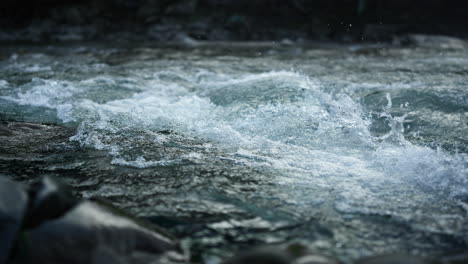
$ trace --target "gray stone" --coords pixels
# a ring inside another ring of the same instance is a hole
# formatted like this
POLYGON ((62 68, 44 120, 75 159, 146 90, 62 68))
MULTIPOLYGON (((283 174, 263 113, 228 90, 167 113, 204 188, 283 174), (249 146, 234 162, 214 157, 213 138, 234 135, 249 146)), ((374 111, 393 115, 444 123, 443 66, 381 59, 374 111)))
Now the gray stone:
POLYGON ((20 185, 0 175, 0 264, 6 263, 15 242, 18 233, 21 227, 23 218, 24 217, 28 201, 26 193, 20 185))
POLYGON ((178 259, 186 260, 179 251, 175 240, 171 236, 151 225, 140 221, 109 205, 92 201, 83 201, 60 218, 48 221, 29 231, 27 243, 28 247, 27 261, 34 260, 34 263, 46 263, 50 264, 57 263, 91 263, 95 261, 106 259, 119 259, 119 256, 131 256, 138 252, 144 253, 155 259, 167 254, 178 256, 178 259))
POLYGON ((52 177, 47 176, 30 186, 29 193, 30 200, 28 212, 24 224, 25 228, 31 228, 39 225, 48 220, 55 219, 62 216, 77 204, 77 201, 68 187, 52 177))

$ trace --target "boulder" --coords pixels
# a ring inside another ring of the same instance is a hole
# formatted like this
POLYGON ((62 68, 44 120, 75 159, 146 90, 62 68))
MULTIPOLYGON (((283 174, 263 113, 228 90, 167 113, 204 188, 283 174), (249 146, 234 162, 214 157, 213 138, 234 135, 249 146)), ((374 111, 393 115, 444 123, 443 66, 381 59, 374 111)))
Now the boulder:
POLYGON ((28 211, 24 223, 24 227, 27 229, 37 226, 46 221, 60 217, 66 213, 78 203, 68 186, 63 184, 53 177, 47 176, 39 181, 31 185, 28 191, 30 201, 28 211))
POLYGON ((72 191, 68 187, 52 177, 45 177, 30 187, 28 193, 20 185, 0 176, 0 264, 5 264, 9 257, 15 263, 55 264, 65 263, 178 263, 188 261, 174 238, 163 230, 151 224, 138 219, 114 207, 108 202, 96 199, 79 201, 73 195, 72 191))
POLYGON ((18 184, 0 175, 0 264, 6 263, 14 246, 15 241, 22 224, 22 221, 25 214, 28 202, 28 198, 24 189, 18 184))
POLYGON ((165 258, 173 262, 184 261, 185 258, 178 248, 175 239, 161 230, 147 223, 142 222, 107 204, 100 202, 86 200, 81 202, 59 218, 47 221, 34 228, 27 231, 27 238, 24 242, 27 253, 19 257, 19 262, 24 263, 50 264, 59 263, 94 263, 106 259, 110 260, 114 263, 141 263, 141 256, 154 260, 165 258), (113 261, 120 258, 120 261, 113 261))

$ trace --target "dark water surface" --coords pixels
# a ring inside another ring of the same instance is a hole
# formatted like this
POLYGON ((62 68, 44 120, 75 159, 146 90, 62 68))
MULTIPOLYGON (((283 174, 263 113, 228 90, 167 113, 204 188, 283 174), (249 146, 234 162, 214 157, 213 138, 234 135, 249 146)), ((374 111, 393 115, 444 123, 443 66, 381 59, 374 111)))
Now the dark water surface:
POLYGON ((0 116, 1 120, 45 123, 32 127, 19 123, 9 123, 14 135, 1 135, 0 167, 4 175, 23 181, 30 181, 42 175, 55 175, 67 182, 83 197, 101 196, 110 200, 120 207, 169 229, 191 248, 193 256, 207 263, 218 263, 220 257, 254 245, 300 242, 315 250, 347 261, 363 256, 392 252, 432 255, 468 247, 468 50, 348 46, 278 46, 258 43, 233 45, 220 43, 206 46, 174 47, 156 47, 149 45, 109 47, 101 44, 58 46, 1 46, 0 51, 0 116))

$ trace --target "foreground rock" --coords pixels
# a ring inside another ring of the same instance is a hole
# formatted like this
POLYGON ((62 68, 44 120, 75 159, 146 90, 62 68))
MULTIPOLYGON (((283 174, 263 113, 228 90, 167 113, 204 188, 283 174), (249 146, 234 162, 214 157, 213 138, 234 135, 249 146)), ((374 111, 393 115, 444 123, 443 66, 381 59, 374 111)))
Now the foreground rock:
POLYGON ((186 262, 186 258, 179 248, 176 240, 164 231, 150 224, 132 217, 103 201, 91 200, 78 201, 73 198, 71 192, 64 186, 52 178, 46 177, 30 189, 29 193, 30 201, 27 208, 27 196, 20 186, 4 178, 0 178, 0 218, 1 222, 0 237, 0 264, 7 263, 9 257, 13 263, 106 263, 173 263, 186 262))
POLYGON ((27 263, 90 263, 94 260, 119 259, 124 263, 135 263, 147 258, 144 264, 159 260, 155 263, 161 263, 183 261, 183 256, 177 253, 177 244, 173 238, 148 225, 121 214, 114 208, 91 201, 83 201, 60 218, 46 222, 36 228, 29 231, 27 243, 28 251, 27 263))
POLYGON ((16 237, 21 227, 23 218, 25 214, 28 200, 25 192, 20 185, 3 177, 0 177, 0 264, 6 263, 11 251, 13 248, 16 237))

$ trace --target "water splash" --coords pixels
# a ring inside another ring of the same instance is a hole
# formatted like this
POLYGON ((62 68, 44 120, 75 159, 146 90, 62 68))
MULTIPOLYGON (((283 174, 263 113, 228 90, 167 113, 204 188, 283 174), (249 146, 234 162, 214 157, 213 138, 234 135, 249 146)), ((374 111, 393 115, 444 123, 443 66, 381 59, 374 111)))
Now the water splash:
MULTIPOLYGON (((361 105, 345 94, 332 94, 322 90, 320 83, 301 74, 290 72, 274 72, 233 76, 203 72, 192 75, 178 72, 161 72, 153 75, 157 79, 133 80, 120 80, 123 84, 111 83, 117 93, 131 90, 134 94, 122 93, 123 99, 103 101, 101 93, 108 93, 107 88, 98 93, 90 91, 104 84, 96 79, 72 83, 36 79, 22 87, 18 95, 2 97, 20 104, 37 105, 56 109, 58 116, 65 122, 73 121, 79 124, 78 132, 72 139, 85 146, 108 151, 113 158, 111 163, 142 168, 182 163, 184 152, 158 153, 177 137, 197 139, 201 142, 212 142, 228 156, 241 164, 278 170, 283 180, 301 185, 303 181, 313 180, 317 184, 341 186, 341 192, 345 193, 359 187, 360 192, 369 192, 369 182, 382 186, 386 184, 397 185, 405 182, 417 186, 437 186, 432 189, 456 197, 466 192, 466 162, 466 155, 451 155, 422 146, 415 146, 405 139, 403 126, 408 114, 397 116, 392 113, 393 105, 390 93, 386 94, 387 103, 378 117, 388 119, 389 133, 375 138, 369 128, 371 122, 361 105), (162 140, 159 131, 175 131, 162 140), (365 188, 361 185, 360 181, 366 181, 365 188)), ((185 143, 181 140, 176 149, 193 149, 195 145, 204 143, 185 143)), ((362 199, 356 196, 345 199, 350 202, 362 199)), ((382 191, 375 199, 386 194, 382 191)))
POLYGON ((388 120, 388 124, 390 129, 388 133, 384 135, 379 137, 380 140, 392 142, 392 143, 401 145, 404 144, 408 144, 404 136, 405 129, 404 128, 404 122, 408 115, 408 112, 400 116, 393 116, 391 113, 392 105, 392 101, 390 93, 386 93, 387 105, 382 111, 379 115, 380 118, 385 118, 388 120))

